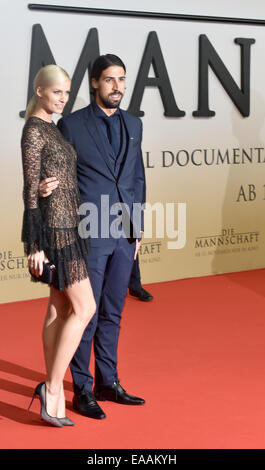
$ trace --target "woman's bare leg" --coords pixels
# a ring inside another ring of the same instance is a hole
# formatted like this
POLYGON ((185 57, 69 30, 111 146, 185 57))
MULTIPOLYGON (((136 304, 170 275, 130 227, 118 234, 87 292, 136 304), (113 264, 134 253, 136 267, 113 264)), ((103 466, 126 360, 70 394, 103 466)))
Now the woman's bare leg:
MULTIPOLYGON (((47 383, 47 412, 52 416, 57 416, 59 400, 65 373, 68 366, 80 342, 84 331, 86 327, 96 310, 96 306, 92 289, 88 278, 69 286, 64 292, 72 306, 72 312, 66 316, 67 307, 66 309, 67 302, 64 303, 64 309, 57 308, 57 316, 61 318, 63 323, 60 328, 58 321, 57 328, 51 328, 48 334, 49 340, 47 340, 47 332, 52 323, 47 322, 45 334, 46 334, 46 344, 47 350, 49 341, 53 348, 53 355, 46 354, 48 363, 49 373, 47 383)), ((57 307, 63 299, 58 297, 57 302, 57 307)))
MULTIPOLYGON (((65 293, 56 289, 51 286, 50 291, 50 297, 45 320, 44 323, 42 334, 44 352, 47 374, 47 381, 50 382, 51 378, 51 373, 55 352, 55 348, 57 341, 57 339, 60 335, 64 324, 72 308, 71 303, 65 293)), ((57 417, 65 417, 65 401, 63 387, 62 383, 60 398, 59 400, 57 417)))

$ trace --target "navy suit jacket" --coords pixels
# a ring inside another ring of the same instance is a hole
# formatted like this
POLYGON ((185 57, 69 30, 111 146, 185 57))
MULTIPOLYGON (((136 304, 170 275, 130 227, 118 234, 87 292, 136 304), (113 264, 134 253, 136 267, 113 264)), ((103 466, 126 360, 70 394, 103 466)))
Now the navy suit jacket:
MULTIPOLYGON (((92 203, 97 207, 99 223, 98 237, 91 236, 91 246, 110 245, 114 243, 113 238, 103 238, 101 231, 101 213, 106 216, 107 207, 101 207, 101 195, 109 195, 109 208, 120 202, 127 204, 129 208, 131 221, 133 221, 132 203, 145 204, 145 175, 141 149, 142 133, 142 123, 140 119, 120 110, 127 132, 127 147, 123 159, 120 163, 118 174, 111 163, 110 154, 113 150, 110 144, 98 125, 91 104, 59 120, 58 127, 63 135, 75 148, 77 155, 77 171, 78 183, 82 201, 92 203)), ((140 237, 139 231, 143 229, 143 209, 140 218, 140 222, 134 228, 134 237, 140 237)), ((110 222, 114 219, 110 217, 110 222)))

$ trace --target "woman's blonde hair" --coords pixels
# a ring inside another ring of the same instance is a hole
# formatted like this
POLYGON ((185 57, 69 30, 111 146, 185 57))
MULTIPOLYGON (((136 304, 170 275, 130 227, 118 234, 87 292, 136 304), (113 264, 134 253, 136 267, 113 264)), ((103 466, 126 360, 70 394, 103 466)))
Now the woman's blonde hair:
POLYGON ((65 70, 59 66, 54 64, 50 64, 43 67, 39 70, 35 77, 33 82, 34 96, 30 100, 27 106, 25 116, 26 121, 33 113, 35 109, 38 99, 36 91, 38 87, 45 88, 51 86, 56 83, 59 83, 66 80, 70 78, 65 70))

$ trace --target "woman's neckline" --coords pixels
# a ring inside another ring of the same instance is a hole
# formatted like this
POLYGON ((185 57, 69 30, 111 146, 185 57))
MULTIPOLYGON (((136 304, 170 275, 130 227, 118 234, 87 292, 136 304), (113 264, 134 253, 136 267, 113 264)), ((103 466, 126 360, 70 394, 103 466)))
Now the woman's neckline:
POLYGON ((47 121, 42 118, 39 118, 41 117, 34 115, 32 115, 28 118, 36 118, 42 121, 43 122, 47 123, 48 124, 54 124, 53 121, 47 121))

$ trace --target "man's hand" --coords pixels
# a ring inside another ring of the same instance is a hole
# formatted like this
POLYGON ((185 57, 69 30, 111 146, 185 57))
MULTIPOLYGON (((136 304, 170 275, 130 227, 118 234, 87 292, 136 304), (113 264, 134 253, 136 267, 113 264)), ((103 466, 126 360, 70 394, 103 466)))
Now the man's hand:
POLYGON ((50 195, 53 191, 54 190, 58 187, 59 183, 59 182, 56 177, 51 177, 42 180, 39 185, 39 197, 46 197, 50 195))
POLYGON ((136 241, 136 246, 134 256, 134 260, 136 260, 138 252, 139 249, 141 245, 141 240, 140 242, 137 238, 136 241))

